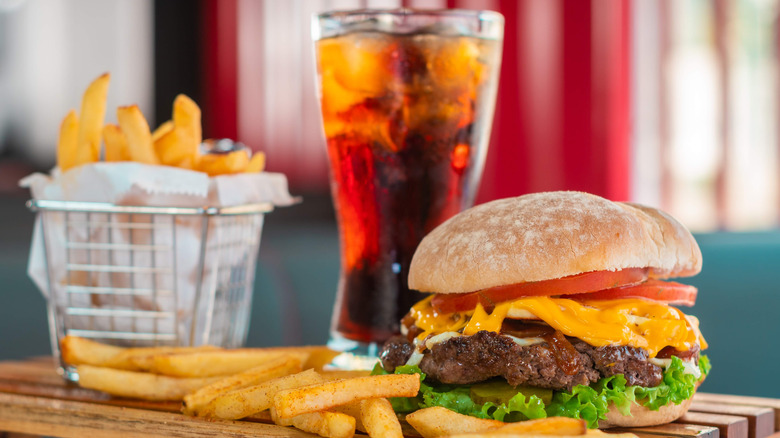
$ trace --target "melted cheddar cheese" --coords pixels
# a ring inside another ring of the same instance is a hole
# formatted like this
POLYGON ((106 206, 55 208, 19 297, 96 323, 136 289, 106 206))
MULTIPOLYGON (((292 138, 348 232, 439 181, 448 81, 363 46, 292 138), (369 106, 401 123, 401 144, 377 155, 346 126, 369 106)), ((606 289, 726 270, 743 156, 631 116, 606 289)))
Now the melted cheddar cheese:
POLYGON ((416 304, 411 311, 418 327, 424 331, 417 337, 421 341, 430 336, 446 332, 459 332, 465 335, 472 335, 481 330, 500 331, 503 320, 507 317, 531 314, 567 336, 579 338, 593 346, 624 345, 646 349, 651 358, 667 345, 682 351, 689 349, 699 341, 702 348, 706 348, 706 343, 701 337, 693 318, 688 317, 678 309, 658 302, 640 299, 623 299, 596 301, 577 301, 569 299, 545 297, 527 297, 498 304, 490 314, 479 304, 473 311, 440 314, 431 307, 432 296, 416 304))

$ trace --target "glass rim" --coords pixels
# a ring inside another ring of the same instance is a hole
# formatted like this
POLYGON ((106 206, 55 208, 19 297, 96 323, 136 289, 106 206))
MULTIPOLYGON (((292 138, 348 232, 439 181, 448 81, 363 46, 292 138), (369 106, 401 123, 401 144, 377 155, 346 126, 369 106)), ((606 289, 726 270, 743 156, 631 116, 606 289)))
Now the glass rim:
POLYGON ((496 11, 488 10, 456 9, 428 9, 406 8, 372 9, 364 8, 363 9, 341 10, 331 11, 315 14, 316 19, 330 19, 347 18, 355 16, 375 16, 386 15, 402 17, 403 16, 420 16, 443 17, 476 18, 485 21, 503 22, 504 18, 502 14, 496 11))

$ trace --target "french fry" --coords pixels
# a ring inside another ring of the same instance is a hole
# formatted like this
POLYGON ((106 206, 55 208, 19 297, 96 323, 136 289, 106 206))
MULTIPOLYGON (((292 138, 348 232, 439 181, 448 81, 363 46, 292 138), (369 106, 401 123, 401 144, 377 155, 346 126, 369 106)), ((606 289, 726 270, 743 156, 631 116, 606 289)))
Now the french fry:
POLYGON ((340 412, 348 415, 356 419, 356 430, 361 431, 359 432, 367 433, 366 429, 362 422, 361 410, 361 406, 362 400, 361 401, 353 402, 343 405, 332 408, 332 411, 336 412, 340 412))
POLYGON ((274 407, 280 418, 285 419, 294 417, 301 414, 325 410, 355 401, 371 398, 386 397, 412 397, 417 395, 420 386, 419 375, 415 374, 405 375, 396 375, 379 375, 332 381, 296 389, 280 391, 274 397, 274 407))
POLYGON ((552 435, 584 435, 587 431, 587 426, 585 420, 576 419, 565 417, 551 417, 506 424, 499 428, 490 431, 491 434, 515 434, 552 435))
POLYGON ((172 129, 161 135, 158 139, 154 141, 154 149, 162 165, 177 166, 193 154, 184 147, 184 141, 185 133, 183 128, 177 127, 172 127, 172 129))
POLYGON ((57 161, 59 169, 63 172, 77 165, 77 154, 78 142, 79 120, 75 110, 70 110, 62 122, 60 128, 57 147, 57 161))
POLYGON ((202 140, 201 115, 201 111, 198 105, 190 98, 184 94, 180 94, 174 99, 173 110, 173 121, 176 126, 182 127, 188 129, 193 136, 190 140, 194 142, 193 146, 198 147, 202 140))
POLYGON ((355 430, 355 418, 345 414, 337 412, 315 412, 299 415, 289 419, 281 419, 275 416, 272 409, 272 417, 276 424, 284 426, 292 426, 304 431, 316 434, 323 437, 336 438, 350 438, 354 436, 355 430))
POLYGON ((263 171, 265 166, 265 153, 258 151, 253 154, 249 162, 244 170, 245 173, 258 173, 263 171))
POLYGON ((320 373, 325 380, 340 380, 350 378, 370 376, 370 371, 366 370, 321 370, 320 373))
POLYGON ((266 381, 254 386, 236 390, 223 394, 216 398, 203 410, 199 412, 199 416, 212 416, 223 419, 234 420, 247 417, 270 408, 273 402, 273 398, 276 393, 282 390, 292 389, 315 384, 321 383, 325 380, 312 368, 302 372, 266 381))
POLYGON ((246 150, 242 149, 226 153, 222 153, 206 154, 200 157, 199 166, 200 171, 206 173, 210 176, 215 176, 219 175, 240 173, 244 171, 249 163, 249 157, 246 150))
MULTIPOLYGON (((330 363, 340 352, 331 349, 325 346, 296 346, 292 347, 275 347, 265 348, 264 350, 270 352, 277 352, 295 354, 307 354, 308 358, 303 365, 303 369, 313 368, 321 372, 323 367, 330 363)), ((327 374, 334 373, 342 375, 346 377, 354 377, 360 375, 368 375, 370 371, 346 371, 341 370, 337 371, 325 371, 320 374, 327 374)))
POLYGON ((119 126, 112 124, 106 124, 103 129, 103 138, 105 146, 105 154, 104 158, 106 162, 112 162, 127 161, 130 159, 127 140, 124 134, 119 126))
POLYGON ((369 436, 373 438, 403 438, 402 428, 394 411, 389 401, 385 398, 376 398, 361 400, 360 407, 361 421, 369 436))
POLYGON ((228 392, 254 385, 273 379, 301 371, 301 359, 293 356, 280 356, 256 367, 234 375, 223 378, 184 397, 184 413, 196 413, 217 397, 228 392))
POLYGON ((487 432, 470 433, 456 434, 448 435, 448 438, 489 438, 510 437, 533 438, 548 438, 552 437, 561 438, 583 438, 589 436, 607 436, 610 438, 639 438, 634 433, 605 433, 595 430, 588 430, 587 434, 579 435, 565 435, 543 434, 529 433, 501 432, 492 430, 487 432))
POLYGON ((485 419, 481 419, 461 414, 442 407, 432 407, 419 410, 407 415, 404 419, 424 438, 430 438, 475 432, 482 432, 498 428, 506 424, 500 421, 485 419))
POLYGON ((147 371, 142 365, 145 361, 158 355, 182 354, 186 354, 195 352, 221 350, 217 347, 208 345, 203 346, 189 347, 138 347, 125 349, 116 356, 105 362, 102 366, 120 369, 147 371))
POLYGON ((147 122, 137 105, 132 105, 117 108, 117 116, 120 126, 126 137, 128 142, 128 149, 130 157, 133 161, 146 164, 159 164, 159 161, 154 151, 150 130, 147 122))
POLYGON ((116 396, 157 401, 169 400, 174 401, 180 401, 187 394, 216 380, 215 378, 176 378, 140 372, 121 370, 110 368, 87 365, 78 365, 77 370, 79 377, 79 385, 86 388, 102 391, 116 396))
POLYGON ((184 150, 184 154, 191 158, 192 164, 196 164, 199 160, 200 151, 199 148, 202 141, 201 110, 195 102, 184 94, 180 94, 175 99, 173 105, 173 123, 181 132, 180 136, 182 141, 181 145, 184 150))
POLYGON ((148 370, 158 374, 180 377, 200 377, 223 376, 239 373, 263 364, 273 359, 283 356, 292 356, 297 358, 304 364, 309 356, 307 352, 285 352, 261 349, 237 349, 235 350, 227 350, 211 351, 182 354, 159 355, 153 357, 148 370))
POLYGON ((135 371, 144 369, 138 365, 138 360, 164 354, 182 354, 200 351, 213 350, 217 348, 212 346, 188 347, 150 347, 126 348, 104 344, 87 339, 73 336, 67 336, 62 339, 60 346, 64 363, 74 365, 89 365, 135 371))
POLYGON ((110 361, 124 350, 122 347, 113 346, 100 343, 88 339, 72 336, 65 336, 60 343, 61 354, 64 362, 71 365, 80 365, 85 364, 99 366, 103 366, 110 361))
POLYGON ((174 124, 172 120, 168 120, 160 125, 152 133, 152 140, 155 144, 157 140, 174 129, 174 124))
POLYGON ((78 147, 76 151, 74 160, 76 166, 88 163, 97 162, 100 157, 101 135, 105 116, 106 106, 106 101, 110 77, 110 73, 105 73, 93 81, 88 87, 83 96, 80 114, 80 120, 78 132, 78 147))

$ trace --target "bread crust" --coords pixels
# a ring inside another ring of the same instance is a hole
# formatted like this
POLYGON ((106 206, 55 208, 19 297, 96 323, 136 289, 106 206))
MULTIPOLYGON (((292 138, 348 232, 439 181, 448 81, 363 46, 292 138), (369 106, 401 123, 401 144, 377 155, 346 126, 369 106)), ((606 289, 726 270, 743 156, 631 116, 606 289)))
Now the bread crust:
POLYGON ((464 293, 502 285, 554 279, 586 272, 605 270, 613 271, 635 267, 650 267, 653 278, 665 278, 694 275, 701 270, 701 252, 691 233, 671 216, 654 208, 635 204, 613 202, 594 195, 580 192, 544 192, 493 201, 469 209, 449 219, 426 236, 414 254, 409 273, 409 287, 423 292, 444 293, 464 293))
POLYGON ((606 415, 607 419, 599 421, 599 428, 626 427, 641 427, 665 424, 675 421, 687 412, 693 399, 692 397, 677 405, 671 403, 661 407, 656 411, 651 410, 643 406, 633 403, 630 410, 631 415, 627 416, 622 414, 612 404, 606 415))

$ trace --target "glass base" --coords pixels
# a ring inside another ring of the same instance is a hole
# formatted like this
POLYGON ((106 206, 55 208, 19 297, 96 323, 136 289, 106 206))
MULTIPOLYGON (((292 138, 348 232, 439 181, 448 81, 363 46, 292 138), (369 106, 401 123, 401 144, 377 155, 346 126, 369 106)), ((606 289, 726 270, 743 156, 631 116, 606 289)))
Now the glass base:
POLYGON ((60 365, 57 371, 67 382, 72 383, 78 383, 79 377, 77 370, 75 366, 65 365, 60 365))
POLYGON ((328 348, 343 352, 335 357, 326 368, 336 370, 372 370, 378 361, 378 353, 383 345, 376 343, 367 343, 350 340, 336 333, 331 333, 331 337, 327 344, 328 348))

